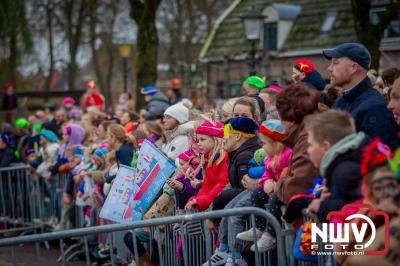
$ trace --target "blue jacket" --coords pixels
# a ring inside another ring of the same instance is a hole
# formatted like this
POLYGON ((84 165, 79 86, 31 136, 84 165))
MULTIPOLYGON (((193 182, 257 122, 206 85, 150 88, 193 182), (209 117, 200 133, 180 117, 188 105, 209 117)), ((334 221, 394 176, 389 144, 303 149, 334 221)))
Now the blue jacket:
POLYGON ((340 109, 349 112, 355 120, 357 131, 363 131, 371 138, 379 137, 385 144, 389 145, 392 150, 396 149, 398 145, 396 137, 396 124, 392 113, 387 108, 387 101, 378 91, 374 89, 368 77, 363 80, 353 88, 346 92, 336 101, 332 107, 334 109, 340 109))

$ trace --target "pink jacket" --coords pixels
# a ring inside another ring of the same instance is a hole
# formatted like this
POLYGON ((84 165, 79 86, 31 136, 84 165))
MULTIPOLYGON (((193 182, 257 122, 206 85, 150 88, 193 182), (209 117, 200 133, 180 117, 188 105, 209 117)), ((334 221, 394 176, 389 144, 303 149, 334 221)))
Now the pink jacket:
POLYGON ((266 180, 271 180, 278 181, 280 177, 283 170, 287 167, 288 167, 292 154, 292 149, 285 147, 280 156, 278 163, 276 167, 273 167, 273 161, 272 157, 267 156, 264 160, 265 171, 259 182, 259 187, 262 189, 266 180))

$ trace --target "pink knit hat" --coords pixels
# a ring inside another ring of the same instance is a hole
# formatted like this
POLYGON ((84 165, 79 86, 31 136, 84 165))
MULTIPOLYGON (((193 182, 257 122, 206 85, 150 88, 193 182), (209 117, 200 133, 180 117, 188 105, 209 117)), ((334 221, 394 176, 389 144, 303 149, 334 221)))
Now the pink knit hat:
POLYGON ((75 104, 75 100, 71 97, 66 97, 63 102, 65 103, 63 104, 70 104, 74 105, 75 104))
POLYGON ((184 161, 186 161, 186 162, 190 160, 190 159, 193 155, 193 154, 192 150, 188 149, 190 150, 186 150, 185 152, 179 154, 178 158, 184 161))
POLYGON ((278 93, 279 93, 283 90, 282 89, 279 85, 273 84, 269 85, 265 90, 269 90, 274 91, 278 93))
POLYGON ((206 121, 197 127, 195 133, 209 136, 213 137, 224 138, 224 127, 220 122, 206 121))

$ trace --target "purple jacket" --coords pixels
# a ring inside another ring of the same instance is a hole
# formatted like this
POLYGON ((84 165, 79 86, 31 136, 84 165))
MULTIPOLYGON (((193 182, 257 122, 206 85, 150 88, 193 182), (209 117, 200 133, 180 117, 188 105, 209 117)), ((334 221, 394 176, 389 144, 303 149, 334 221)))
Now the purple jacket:
MULTIPOLYGON (((177 177, 176 180, 182 182, 183 186, 183 190, 181 191, 176 191, 176 193, 181 193, 188 197, 189 198, 198 194, 199 187, 195 189, 195 188, 192 187, 190 183, 190 179, 189 179, 182 175, 182 176, 177 177)), ((201 180, 203 179, 202 172, 203 171, 199 171, 196 176, 196 179, 201 180)))

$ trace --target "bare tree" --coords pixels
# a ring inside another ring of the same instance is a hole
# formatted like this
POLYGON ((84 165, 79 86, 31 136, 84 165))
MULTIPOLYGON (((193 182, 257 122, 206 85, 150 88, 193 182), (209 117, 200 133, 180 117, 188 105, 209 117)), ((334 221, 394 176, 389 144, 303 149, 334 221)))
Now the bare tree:
POLYGON ((380 50, 379 52, 380 43, 384 33, 384 31, 390 24, 393 20, 397 19, 399 15, 400 5, 400 1, 396 0, 390 0, 385 10, 379 14, 379 20, 375 25, 371 19, 370 12, 372 7, 371 0, 351 0, 352 10, 354 15, 355 23, 355 29, 357 34, 358 40, 366 46, 370 52, 372 57, 371 68, 378 70, 379 68, 380 50))
POLYGON ((156 18, 157 10, 162 0, 129 0, 130 6, 130 16, 135 20, 137 27, 137 55, 135 64, 135 68, 137 80, 136 93, 136 107, 139 108, 143 106, 143 97, 140 92, 140 88, 146 86, 155 84, 157 77, 157 66, 158 48, 159 40, 156 25, 156 18))

